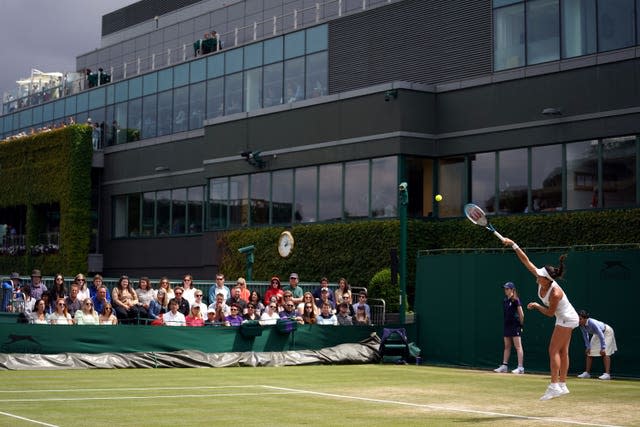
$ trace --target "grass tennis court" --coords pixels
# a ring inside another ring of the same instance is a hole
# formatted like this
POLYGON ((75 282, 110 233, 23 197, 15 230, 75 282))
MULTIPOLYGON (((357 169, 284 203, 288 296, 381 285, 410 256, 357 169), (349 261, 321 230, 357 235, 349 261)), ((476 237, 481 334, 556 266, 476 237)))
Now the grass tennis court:
POLYGON ((424 366, 376 365, 332 365, 267 368, 79 370, 41 371, 0 371, 0 426, 76 426, 99 425, 122 426, 185 426, 208 425, 281 426, 457 425, 468 423, 486 425, 626 425, 640 425, 640 382, 628 380, 599 381, 571 379, 568 384, 572 394, 546 402, 538 401, 548 382, 548 376, 528 374, 520 376, 481 371, 424 366))

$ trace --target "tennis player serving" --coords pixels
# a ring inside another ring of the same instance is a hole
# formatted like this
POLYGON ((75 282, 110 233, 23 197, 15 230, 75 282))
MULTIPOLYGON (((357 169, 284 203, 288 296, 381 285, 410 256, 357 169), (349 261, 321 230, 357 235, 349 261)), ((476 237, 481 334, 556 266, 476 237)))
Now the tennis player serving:
POLYGON ((551 382, 546 391, 540 400, 549 400, 569 393, 566 382, 569 365, 569 346, 573 329, 579 325, 579 316, 565 293, 555 280, 562 277, 565 269, 564 262, 566 255, 561 256, 558 267, 547 265, 538 269, 529 259, 525 252, 511 239, 505 237, 504 242, 505 246, 511 246, 522 263, 536 278, 538 286, 538 296, 544 305, 532 301, 526 306, 530 310, 536 310, 549 317, 556 316, 556 321, 548 349, 550 360, 551 382))

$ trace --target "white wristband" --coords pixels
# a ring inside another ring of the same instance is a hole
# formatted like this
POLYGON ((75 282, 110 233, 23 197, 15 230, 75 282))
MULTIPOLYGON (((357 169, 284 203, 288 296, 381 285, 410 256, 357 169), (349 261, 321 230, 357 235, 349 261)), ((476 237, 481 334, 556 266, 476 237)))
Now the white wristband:
POLYGON ((517 243, 514 242, 511 247, 513 247, 511 248, 515 250, 520 248, 519 247, 517 244, 517 243))

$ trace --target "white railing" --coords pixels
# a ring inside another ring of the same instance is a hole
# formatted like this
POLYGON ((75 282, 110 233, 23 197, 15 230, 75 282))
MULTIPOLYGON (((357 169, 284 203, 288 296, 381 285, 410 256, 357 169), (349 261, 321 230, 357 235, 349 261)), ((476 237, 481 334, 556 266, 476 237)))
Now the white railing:
MULTIPOLYGON (((390 3, 403 0, 388 0, 371 5, 371 0, 362 0, 361 8, 346 10, 345 0, 326 0, 301 9, 294 9, 290 12, 280 16, 276 16, 241 27, 236 27, 232 30, 218 35, 222 48, 231 48, 254 42, 260 39, 274 36, 292 30, 326 21, 332 18, 358 13, 390 3), (247 39, 242 40, 241 35, 247 34, 249 30, 253 35, 247 39), (304 23, 304 17, 311 13, 314 18, 304 23), (258 36, 264 29, 263 36, 258 36), (232 44, 226 46, 227 41, 232 44), (265 30, 270 27, 270 31, 265 30)), ((167 52, 153 52, 149 57, 140 57, 116 67, 112 66, 105 74, 109 75, 109 83, 122 80, 192 59, 196 57, 196 53, 191 45, 184 44, 167 48, 167 52)), ((61 85, 36 92, 24 96, 17 93, 17 89, 4 94, 2 114, 5 114, 66 96, 72 95, 89 88, 87 77, 81 73, 66 73, 61 85)), ((96 87, 105 84, 99 77, 96 87)))

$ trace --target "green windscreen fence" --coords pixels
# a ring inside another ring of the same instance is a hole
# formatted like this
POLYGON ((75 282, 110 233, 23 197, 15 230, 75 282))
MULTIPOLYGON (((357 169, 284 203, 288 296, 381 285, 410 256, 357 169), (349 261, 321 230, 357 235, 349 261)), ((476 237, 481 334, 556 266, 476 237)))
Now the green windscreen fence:
MULTIPOLYGON (((417 315, 418 344, 422 351, 424 362, 482 368, 495 368, 502 362, 503 342, 502 303, 504 296, 502 284, 508 281, 515 283, 525 310, 525 324, 522 338, 524 349, 525 369, 532 372, 549 372, 548 344, 556 320, 525 308, 528 302, 538 301, 536 280, 525 268, 512 251, 479 250, 471 252, 419 252, 417 259, 415 309, 417 315)), ((560 254, 567 254, 565 278, 559 282, 576 310, 584 309, 591 313, 591 317, 601 320, 614 328, 619 351, 612 358, 612 376, 640 378, 640 365, 637 358, 640 353, 640 331, 636 324, 640 298, 640 249, 607 250, 595 247, 588 250, 581 248, 555 248, 551 251, 526 250, 530 260, 539 267, 548 264, 557 265, 560 254)), ((576 328, 573 333, 570 350, 570 374, 576 374, 584 371, 584 344, 580 329, 576 328)), ((593 374, 602 372, 602 360, 594 358, 593 374)), ((515 368, 517 359, 514 350, 510 360, 510 367, 515 368)))

